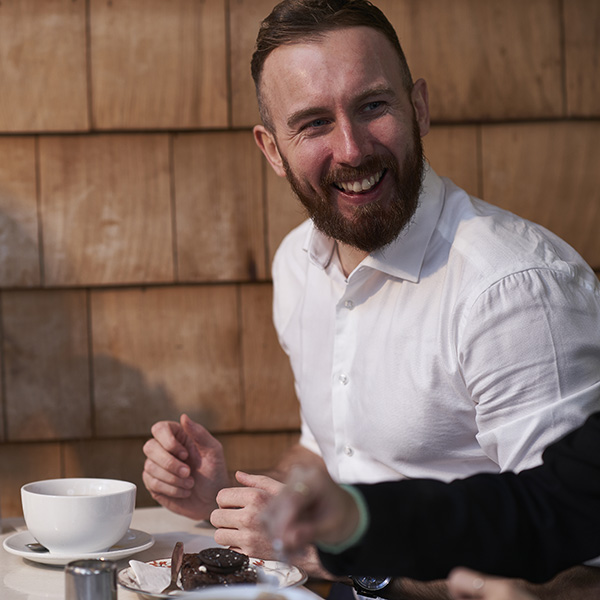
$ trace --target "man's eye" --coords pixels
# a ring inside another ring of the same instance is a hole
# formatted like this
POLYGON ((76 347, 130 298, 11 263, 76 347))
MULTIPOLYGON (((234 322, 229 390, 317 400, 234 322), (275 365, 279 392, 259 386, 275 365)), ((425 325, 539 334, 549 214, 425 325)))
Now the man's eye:
POLYGON ((373 111, 378 109, 383 105, 383 101, 372 101, 374 102, 369 102, 365 107, 365 111, 373 111))
POLYGON ((316 119, 312 121, 305 125, 305 128, 318 128, 323 126, 327 124, 328 122, 327 120, 323 119, 316 119))

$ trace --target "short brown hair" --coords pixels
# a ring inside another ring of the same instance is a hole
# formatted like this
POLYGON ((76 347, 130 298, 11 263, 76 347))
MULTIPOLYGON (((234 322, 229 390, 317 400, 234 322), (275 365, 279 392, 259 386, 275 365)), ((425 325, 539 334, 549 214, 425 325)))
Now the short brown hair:
POLYGON ((407 90, 412 89, 412 77, 406 59, 395 30, 383 12, 368 0, 284 0, 275 6, 271 13, 261 22, 251 63, 251 70, 256 89, 260 113, 265 126, 272 129, 265 105, 260 92, 260 81, 265 61, 271 52, 282 45, 317 40, 329 32, 340 29, 363 26, 372 28, 380 32, 391 42, 399 57, 403 81, 407 90))

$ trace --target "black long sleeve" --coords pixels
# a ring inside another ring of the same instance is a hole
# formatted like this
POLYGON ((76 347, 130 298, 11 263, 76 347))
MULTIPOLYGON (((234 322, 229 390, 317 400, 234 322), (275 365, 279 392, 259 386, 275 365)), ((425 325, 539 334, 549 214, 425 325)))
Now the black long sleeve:
POLYGON ((584 425, 550 446, 544 452, 542 465, 519 473, 481 474, 447 483, 431 480, 407 480, 357 486, 365 497, 370 513, 370 528, 359 544, 337 556, 319 551, 322 562, 331 573, 405 576, 425 580, 445 578, 454 566, 465 566, 490 574, 525 578, 534 582, 546 581, 562 570, 600 555, 600 412, 589 417, 584 425))

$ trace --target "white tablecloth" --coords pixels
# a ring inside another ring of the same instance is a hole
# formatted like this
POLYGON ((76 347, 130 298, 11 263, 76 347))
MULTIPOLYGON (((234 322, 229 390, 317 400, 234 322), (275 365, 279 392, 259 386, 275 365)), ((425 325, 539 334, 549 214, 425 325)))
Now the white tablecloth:
MULTIPOLYGON (((65 600, 64 567, 58 566, 49 566, 32 562, 7 552, 1 547, 3 540, 17 531, 25 529, 24 521, 20 519, 5 519, 1 521, 2 531, 0 538, 0 599, 5 600, 65 600)), ((155 539, 154 545, 149 549, 118 561, 118 569, 128 566, 130 558, 143 561, 170 557, 174 544, 178 541, 182 541, 187 552, 193 552, 211 545, 214 530, 210 524, 203 522, 198 524, 186 518, 174 514, 163 508, 144 508, 135 510, 130 528, 150 533, 155 539)), ((118 586, 118 600, 140 600, 140 596, 118 586)), ((317 600, 321 597, 305 590, 317 600)))

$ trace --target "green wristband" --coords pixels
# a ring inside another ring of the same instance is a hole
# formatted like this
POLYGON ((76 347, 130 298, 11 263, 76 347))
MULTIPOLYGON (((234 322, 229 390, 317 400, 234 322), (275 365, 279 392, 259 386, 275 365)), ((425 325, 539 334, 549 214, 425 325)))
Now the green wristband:
POLYGON ((338 554, 352 547, 358 543, 368 529, 370 520, 368 508, 363 496, 357 488, 351 485, 341 484, 340 486, 352 496, 355 502, 359 512, 359 518, 357 526, 353 533, 345 540, 337 544, 328 544, 317 542, 316 545, 323 551, 332 554, 338 554))

